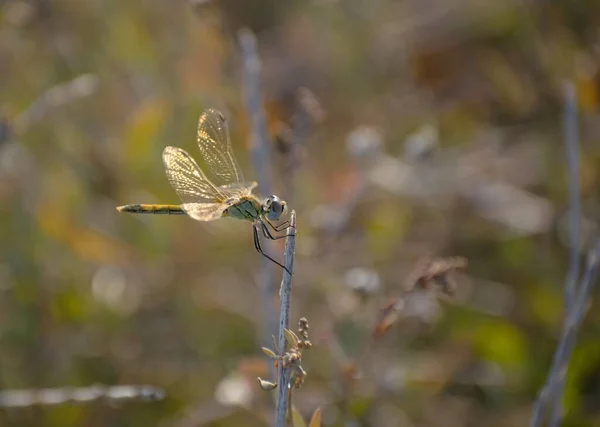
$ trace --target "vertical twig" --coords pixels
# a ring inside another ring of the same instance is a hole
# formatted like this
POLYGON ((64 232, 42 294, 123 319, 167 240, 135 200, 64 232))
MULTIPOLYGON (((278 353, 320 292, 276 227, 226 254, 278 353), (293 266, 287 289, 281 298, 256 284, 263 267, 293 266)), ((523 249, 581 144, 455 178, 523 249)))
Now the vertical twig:
MULTIPOLYGON (((268 195, 272 194, 271 178, 269 174, 271 167, 271 161, 270 150, 272 146, 262 105, 260 85, 260 76, 261 64, 257 49, 257 43, 255 35, 249 29, 241 29, 238 34, 243 64, 243 73, 245 88, 245 100, 247 112, 251 123, 251 142, 250 146, 251 156, 259 186, 261 192, 268 195)), ((265 315, 265 330, 263 338, 263 344, 268 345, 271 341, 271 337, 275 332, 276 328, 275 311, 272 305, 272 299, 274 285, 270 262, 266 258, 262 259, 260 285, 262 293, 263 308, 265 315)), ((265 245, 268 252, 271 246, 270 242, 266 240, 265 245)))
POLYGON ((299 159, 300 148, 305 145, 308 136, 310 124, 310 116, 305 105, 302 105, 300 93, 297 92, 296 97, 299 105, 292 120, 291 138, 289 142, 288 151, 285 157, 285 165, 286 169, 283 177, 286 199, 291 206, 295 206, 296 198, 295 184, 296 182, 296 173, 299 167, 300 160, 299 159))
MULTIPOLYGON (((572 82, 564 82, 564 113, 563 122, 564 132, 563 143, 566 157, 568 194, 568 225, 569 263, 567 275, 565 279, 564 299, 565 309, 565 318, 571 316, 574 310, 575 299, 577 290, 576 286, 580 271, 579 265, 580 235, 580 169, 577 116, 577 101, 575 88, 572 82)), ((552 392, 553 396, 552 412, 550 420, 550 426, 558 426, 563 413, 562 397, 564 392, 565 382, 566 365, 570 356, 570 350, 567 359, 563 361, 564 370, 552 392)))
POLYGON ((258 182, 263 192, 271 195, 272 187, 269 172, 271 169, 271 139, 268 130, 267 123, 262 103, 260 81, 261 63, 258 55, 256 38, 250 30, 246 29, 242 29, 239 33, 239 40, 243 62, 243 68, 245 87, 245 97, 246 107, 251 124, 252 131, 251 140, 251 155, 256 171, 258 178, 258 182))
MULTIPOLYGON (((568 364, 575 342, 576 335, 583 319, 588 298, 594 282, 597 271, 600 254, 600 238, 596 243, 593 250, 589 253, 583 277, 580 283, 579 289, 573 310, 569 313, 564 322, 560 340, 555 353, 550 371, 546 383, 542 389, 534 406, 532 418, 530 424, 531 427, 536 427, 540 425, 542 420, 543 411, 547 405, 548 400, 552 398, 557 399, 562 398, 562 392, 559 397, 557 392, 563 383, 567 372, 568 364)), ((557 425, 560 417, 560 413, 556 419, 553 412, 552 425, 557 425)))
MULTIPOLYGON (((279 325, 278 344, 279 356, 281 356, 286 352, 284 329, 288 328, 289 324, 289 313, 291 304, 292 276, 284 269, 279 293, 280 297, 280 308, 279 325)), ((291 369, 283 367, 283 362, 279 366, 276 411, 275 427, 284 427, 286 422, 286 414, 290 401, 289 390, 291 373, 291 369)), ((290 217, 290 225, 287 230, 287 237, 285 245, 284 260, 284 264, 288 271, 293 273, 296 227, 296 212, 292 211, 290 217)))
POLYGON ((568 231, 570 247, 569 268, 565 282, 564 296, 565 300, 565 317, 559 343, 554 355, 551 368, 545 384, 541 390, 534 405, 530 427, 537 427, 541 424, 543 413, 550 400, 553 404, 551 417, 549 425, 553 427, 558 426, 562 413, 562 399, 568 365, 576 340, 576 336, 582 322, 590 292, 593 286, 597 270, 600 253, 600 238, 588 255, 583 276, 578 287, 579 265, 578 253, 579 249, 580 215, 579 169, 576 101, 574 87, 568 82, 565 86, 565 136, 564 141, 567 158, 569 198, 569 227, 568 231))
POLYGON ((569 211, 568 232, 570 249, 569 252, 569 266, 565 286, 565 306, 567 314, 572 311, 575 298, 576 288, 576 284, 579 274, 580 227, 580 183, 579 185, 580 164, 578 152, 578 136, 576 94, 574 86, 572 82, 566 82, 564 86, 564 136, 563 140, 567 166, 568 196, 568 203, 569 211))
POLYGON ((574 305, 568 314, 565 320, 565 327, 566 331, 557 351, 557 357, 559 365, 557 366, 553 381, 549 383, 549 397, 553 399, 552 412, 550 422, 551 427, 559 426, 562 415, 562 397, 564 392, 565 380, 569 362, 576 340, 576 335, 582 323, 590 292, 593 286, 596 276, 600 254, 600 238, 596 243, 595 248, 589 253, 584 273, 574 305))

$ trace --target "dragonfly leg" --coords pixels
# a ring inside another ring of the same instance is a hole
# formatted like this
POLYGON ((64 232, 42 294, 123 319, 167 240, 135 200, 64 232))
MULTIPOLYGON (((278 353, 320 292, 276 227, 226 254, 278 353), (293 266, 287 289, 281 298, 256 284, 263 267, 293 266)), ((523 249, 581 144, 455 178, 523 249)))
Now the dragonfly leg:
POLYGON ((260 223, 263 236, 271 240, 277 240, 282 239, 288 237, 295 236, 295 233, 282 235, 278 236, 273 236, 273 235, 269 230, 265 223, 261 221, 260 223))
POLYGON ((290 221, 288 220, 285 221, 279 224, 275 225, 271 223, 269 225, 276 231, 282 231, 290 226, 290 221))
POLYGON ((288 274, 292 275, 292 273, 282 264, 274 259, 264 252, 260 244, 260 241, 258 233, 258 226, 255 224, 253 224, 253 228, 254 242, 255 248, 259 253, 285 270, 288 274))
POLYGON ((274 225, 268 218, 264 217, 264 220, 274 231, 279 232, 283 231, 286 228, 290 225, 290 221, 288 220, 285 221, 277 225, 274 225))

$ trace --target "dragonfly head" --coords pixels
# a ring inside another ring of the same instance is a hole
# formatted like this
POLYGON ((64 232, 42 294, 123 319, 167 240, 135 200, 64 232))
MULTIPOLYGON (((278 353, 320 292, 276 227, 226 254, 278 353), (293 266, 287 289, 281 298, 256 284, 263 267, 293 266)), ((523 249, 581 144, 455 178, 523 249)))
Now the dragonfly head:
POLYGON ((265 200, 262 207, 263 214, 270 220, 277 221, 283 215, 287 212, 287 206, 286 202, 282 200, 278 197, 274 195, 272 195, 265 200))

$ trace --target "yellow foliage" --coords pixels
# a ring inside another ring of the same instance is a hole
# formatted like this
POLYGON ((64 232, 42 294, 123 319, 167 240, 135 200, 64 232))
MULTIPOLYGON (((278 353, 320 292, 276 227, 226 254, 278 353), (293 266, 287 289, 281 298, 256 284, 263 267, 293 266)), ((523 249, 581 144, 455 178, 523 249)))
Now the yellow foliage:
POLYGON ((475 342, 475 347, 483 358, 496 363, 503 367, 512 368, 520 366, 524 364, 528 353, 527 346, 527 342, 521 331, 505 320, 493 320, 483 321, 477 326, 474 338, 475 342))
POLYGON ((109 236, 103 235, 98 232, 78 225, 65 213, 63 208, 51 203, 47 203, 39 208, 36 214, 36 220, 41 230, 50 237, 62 243, 72 252, 82 259, 97 262, 106 262, 115 263, 121 265, 127 257, 128 252, 123 246, 120 241, 109 236))
POLYGON ((157 137, 169 113, 169 108, 164 99, 157 97, 150 97, 145 99, 141 105, 136 109, 131 118, 129 126, 125 133, 124 140, 126 146, 124 150, 128 159, 128 164, 135 164, 134 158, 148 158, 156 153, 156 149, 152 143, 157 137))

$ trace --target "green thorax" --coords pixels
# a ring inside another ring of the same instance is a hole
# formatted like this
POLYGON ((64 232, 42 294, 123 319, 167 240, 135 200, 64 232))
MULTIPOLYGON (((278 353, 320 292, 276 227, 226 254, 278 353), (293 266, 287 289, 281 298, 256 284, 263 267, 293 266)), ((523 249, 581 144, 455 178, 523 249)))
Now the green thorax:
POLYGON ((260 218, 261 212, 261 203, 256 197, 249 195, 241 198, 224 211, 223 217, 230 217, 243 220, 254 221, 260 218))

